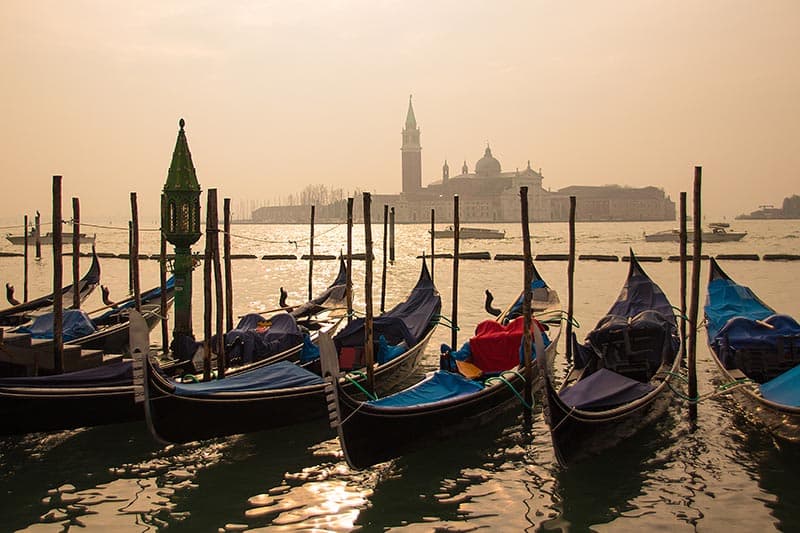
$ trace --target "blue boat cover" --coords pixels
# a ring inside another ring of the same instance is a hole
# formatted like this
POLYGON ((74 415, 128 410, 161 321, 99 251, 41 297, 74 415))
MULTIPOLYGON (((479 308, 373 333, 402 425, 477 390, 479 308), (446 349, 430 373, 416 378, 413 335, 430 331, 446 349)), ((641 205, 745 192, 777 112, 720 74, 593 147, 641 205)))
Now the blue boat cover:
POLYGON ((580 380, 572 386, 559 393, 561 400, 570 407, 586 410, 603 410, 631 402, 646 395, 655 388, 653 385, 628 378, 605 368, 601 368, 584 379, 580 380))
POLYGON ((226 377, 220 380, 215 380, 207 382, 175 384, 175 394, 182 396, 197 397, 208 396, 223 392, 237 392, 271 390, 315 385, 324 383, 321 377, 288 361, 282 361, 255 369, 226 377))
MULTIPOLYGON (((410 347, 416 345, 424 336, 434 318, 441 310, 441 298, 431 279, 425 262, 423 262, 422 270, 419 280, 407 299, 389 311, 373 320, 374 338, 378 339, 382 334, 390 345, 397 345, 404 342, 410 347)), ((365 341, 364 318, 354 320, 339 332, 333 339, 338 351, 343 347, 356 347, 363 346, 365 341)))
POLYGON ((710 281, 708 285, 707 301, 705 307, 705 314, 707 321, 707 333, 710 340, 717 338, 720 331, 731 318, 738 317, 746 317, 752 320, 763 320, 776 312, 760 300, 748 287, 740 285, 730 279, 717 278, 710 281))
MULTIPOLYGON (((241 318, 236 328, 225 334, 226 355, 232 364, 248 364, 279 353, 299 345, 303 344, 303 333, 298 326, 295 318, 287 313, 280 313, 273 316, 268 319, 255 313, 245 315, 241 318)), ((212 344, 215 340, 216 335, 212 339, 212 344)))
POLYGON ((370 405, 384 407, 409 407, 433 403, 461 396, 472 394, 483 389, 483 384, 467 379, 461 375, 441 370, 427 374, 425 379, 411 387, 386 397, 368 402, 370 405))
POLYGON ((760 385, 760 390, 763 397, 770 401, 784 405, 796 407, 800 407, 800 365, 795 367, 781 374, 775 378, 767 382, 760 385))
MULTIPOLYGON (((84 311, 77 309, 72 309, 63 311, 63 339, 65 343, 94 333, 96 329, 88 315, 84 311)), ((31 325, 16 330, 21 333, 30 333, 31 337, 37 339, 53 339, 54 331, 54 314, 51 312, 36 317, 31 325)))
POLYGON ((98 387, 131 386, 133 378, 131 361, 124 361, 94 368, 67 373, 50 376, 24 377, 12 377, 0 379, 0 388, 11 387, 35 387, 58 388, 83 387, 98 387))
MULTIPOLYGON (((511 319, 521 315, 523 306, 524 294, 521 294, 517 300, 507 314, 508 319, 511 319)), ((546 283, 541 279, 534 279, 531 284, 531 292, 538 288, 543 288, 547 287, 546 283)))

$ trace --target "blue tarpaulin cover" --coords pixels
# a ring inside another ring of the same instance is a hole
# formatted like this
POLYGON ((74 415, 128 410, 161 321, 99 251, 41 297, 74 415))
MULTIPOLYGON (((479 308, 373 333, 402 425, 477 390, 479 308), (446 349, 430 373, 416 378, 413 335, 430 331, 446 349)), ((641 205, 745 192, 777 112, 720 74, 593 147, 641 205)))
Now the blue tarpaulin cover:
POLYGON ((268 319, 255 313, 244 315, 235 328, 225 334, 226 354, 230 361, 240 364, 246 364, 257 361, 299 345, 303 344, 303 333, 299 328, 294 317, 285 312, 273 316, 268 319))
POLYGON ((9 387, 42 387, 53 388, 88 387, 131 386, 133 377, 132 370, 132 364, 129 360, 84 370, 50 376, 24 377, 13 377, 0 379, 0 388, 9 387))
POLYGON ((644 396, 654 389, 653 385, 628 378, 610 370, 602 368, 596 371, 584 379, 580 380, 572 386, 561 392, 559 396, 568 406, 586 410, 602 410, 627 403, 644 396))
POLYGON ((483 389, 483 384, 467 379, 460 375, 441 370, 427 374, 425 379, 409 388, 389 396, 368 402, 371 405, 385 407, 408 407, 432 403, 477 392, 483 389))
POLYGON ((222 392, 235 392, 269 390, 298 387, 320 384, 324 383, 321 377, 288 361, 282 361, 277 363, 271 364, 236 375, 227 376, 223 379, 206 382, 181 384, 175 384, 175 394, 183 396, 204 396, 222 392))
MULTIPOLYGON (((88 315, 84 311, 76 309, 72 309, 63 311, 63 340, 66 342, 92 334, 97 330, 88 315)), ((53 313, 48 313, 37 317, 30 326, 19 328, 17 331, 21 333, 30 333, 32 338, 41 339, 52 339, 54 333, 53 329, 54 317, 53 313)))
MULTIPOLYGON (((374 336, 377 340, 382 334, 390 345, 397 345, 403 342, 410 347, 415 345, 421 340, 434 318, 441 310, 441 298, 430 277, 426 264, 423 262, 422 272, 416 285, 407 299, 373 321, 374 336)), ((338 351, 343 347, 357 347, 365 345, 364 318, 355 319, 335 336, 334 341, 338 351)))
POLYGON ((773 379, 765 383, 760 385, 760 390, 764 398, 770 401, 789 406, 800 407, 800 366, 796 366, 773 379))
POLYGON ((746 317, 752 320, 763 320, 776 312, 760 300, 748 287, 740 285, 729 279, 716 278, 709 282, 705 313, 707 321, 707 331, 709 339, 715 339, 721 330, 729 320, 735 317, 746 317))

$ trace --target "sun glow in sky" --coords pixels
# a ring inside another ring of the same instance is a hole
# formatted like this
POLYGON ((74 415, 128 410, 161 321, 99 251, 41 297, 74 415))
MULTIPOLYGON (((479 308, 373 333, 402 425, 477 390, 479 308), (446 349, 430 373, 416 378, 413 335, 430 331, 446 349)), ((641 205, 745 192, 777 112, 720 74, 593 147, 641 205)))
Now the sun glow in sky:
POLYGON ((201 186, 233 199, 234 207, 287 196, 310 184, 392 193, 400 191, 400 137, 410 93, 422 134, 423 185, 440 178, 443 160, 458 170, 465 159, 472 169, 488 141, 504 169, 542 167, 545 188, 598 184, 662 187, 677 202, 679 191, 690 191, 694 165, 703 165, 704 209, 711 217, 731 217, 800 192, 800 31, 800 2, 736 0, 513 1, 295 1, 291 2, 178 0, 169 2, 35 1, 8 0, 0 4, 0 107, 2 111, 0 175, 5 193, 0 198, 2 221, 14 222, 38 209, 49 214, 52 174, 64 175, 64 197, 79 196, 83 220, 128 219, 129 191, 137 191, 143 220, 154 221, 181 116, 187 120, 186 130, 201 186))

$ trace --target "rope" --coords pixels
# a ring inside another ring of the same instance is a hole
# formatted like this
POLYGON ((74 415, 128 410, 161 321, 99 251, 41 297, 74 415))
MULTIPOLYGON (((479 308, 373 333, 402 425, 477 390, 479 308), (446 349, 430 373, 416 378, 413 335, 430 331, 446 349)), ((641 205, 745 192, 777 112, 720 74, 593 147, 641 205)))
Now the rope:
MULTIPOLYGON (((758 383, 748 378, 737 380, 721 384, 714 390, 705 394, 693 398, 674 388, 671 383, 667 382, 667 385, 674 394, 680 398, 690 403, 697 404, 708 399, 725 394, 729 393, 736 389, 746 385, 753 385, 758 383)), ((668 371, 663 375, 675 377, 688 384, 688 379, 681 374, 668 371)))
POLYGON ((432 323, 451 329, 451 330, 460 331, 460 327, 453 324, 452 320, 443 315, 434 315, 431 322, 432 323))
POLYGON ((349 381, 363 393, 371 400, 378 400, 377 396, 374 395, 368 391, 357 381, 351 376, 354 374, 362 379, 366 379, 365 373, 358 371, 347 373, 344 377, 349 381))
MULTIPOLYGON (((488 378, 485 381, 486 384, 491 384, 497 382, 501 382, 505 384, 513 393, 524 407, 530 411, 532 411, 535 406, 535 401, 532 397, 532 405, 528 405, 524 399, 509 381, 501 374, 501 375, 488 378)), ((518 376, 524 380, 524 379, 520 374, 513 370, 512 373, 518 376)))

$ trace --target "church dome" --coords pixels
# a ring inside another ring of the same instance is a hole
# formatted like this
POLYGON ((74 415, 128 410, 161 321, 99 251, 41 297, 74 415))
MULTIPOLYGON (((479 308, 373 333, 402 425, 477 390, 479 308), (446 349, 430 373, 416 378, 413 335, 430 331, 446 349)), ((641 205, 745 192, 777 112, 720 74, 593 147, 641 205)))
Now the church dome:
POLYGON ((489 146, 487 145, 484 156, 476 163, 475 170, 476 175, 481 176, 493 176, 501 174, 501 166, 499 161, 493 157, 489 146))

